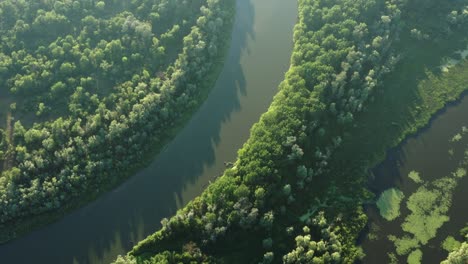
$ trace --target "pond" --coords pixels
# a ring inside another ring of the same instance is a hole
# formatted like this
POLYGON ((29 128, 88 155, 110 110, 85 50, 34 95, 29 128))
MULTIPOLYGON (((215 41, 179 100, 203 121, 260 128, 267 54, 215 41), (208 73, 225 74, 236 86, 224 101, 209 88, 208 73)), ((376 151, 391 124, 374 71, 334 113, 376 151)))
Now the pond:
POLYGON ((418 135, 408 138, 399 147, 388 152, 387 159, 373 170, 374 176, 370 183, 370 189, 379 197, 384 190, 395 189, 386 193, 391 199, 382 199, 377 202, 378 206, 374 205, 368 206, 366 210, 369 217, 369 229, 367 235, 362 244, 366 256, 362 263, 392 263, 387 253, 393 254, 394 263, 407 263, 409 254, 414 262, 422 252, 421 263, 439 263, 447 257, 448 253, 441 246, 443 242, 448 236, 452 236, 461 241, 459 232, 468 222, 468 207, 465 190, 468 185, 468 179, 465 175, 468 168, 467 156, 468 144, 468 99, 466 95, 462 100, 447 107, 433 119, 429 126, 422 130, 418 135), (404 196, 400 204, 398 203, 400 190, 404 196), (385 218, 381 216, 382 211, 385 218))
POLYGON ((290 64, 293 30, 297 17, 297 0, 237 0, 237 12, 230 49, 223 69, 216 84, 206 101, 186 126, 177 136, 154 160, 147 168, 143 169, 115 190, 102 196, 94 202, 66 216, 59 221, 6 244, 0 246, 1 263, 108 263, 114 260, 118 254, 124 254, 138 242, 159 228, 161 219, 175 214, 176 210, 201 193, 211 180, 223 173, 226 161, 234 161, 237 155, 237 151, 248 138, 250 128, 267 109, 290 64))

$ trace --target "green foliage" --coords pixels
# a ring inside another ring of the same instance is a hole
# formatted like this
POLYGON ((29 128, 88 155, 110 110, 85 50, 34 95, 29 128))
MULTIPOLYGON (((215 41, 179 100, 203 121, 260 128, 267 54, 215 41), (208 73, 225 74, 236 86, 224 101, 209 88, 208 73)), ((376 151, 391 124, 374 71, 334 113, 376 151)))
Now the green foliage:
POLYGON ((453 236, 449 236, 442 242, 441 247, 448 252, 454 251, 458 249, 461 246, 461 242, 457 241, 453 236))
POLYGON ((460 235, 464 237, 468 240, 468 224, 466 224, 466 226, 461 230, 460 231, 460 235))
POLYGON ((322 238, 320 241, 314 240, 312 235, 309 233, 311 228, 307 227, 303 227, 304 235, 299 235, 295 238, 296 248, 287 254, 283 256, 283 263, 326 263, 342 263, 342 245, 339 241, 339 236, 336 231, 327 226, 323 213, 321 213, 312 220, 315 225, 311 227, 315 229, 318 227, 320 231, 322 238))
POLYGON ((466 169, 462 168, 457 168, 456 172, 453 174, 457 177, 461 178, 467 175, 467 173, 466 169))
POLYGON ((420 176, 419 172, 413 171, 411 171, 408 175, 408 177, 416 183, 422 183, 423 181, 420 177, 420 176))
POLYGON ((119 255, 115 261, 114 264, 137 264, 137 262, 135 258, 131 256, 123 256, 119 255))
MULTIPOLYGON (((413 249, 419 249, 422 245, 426 245, 432 238, 436 237, 438 229, 446 222, 450 219, 447 214, 450 208, 452 199, 452 192, 457 185, 458 178, 457 173, 453 173, 453 177, 444 177, 419 187, 408 199, 407 206, 411 213, 405 219, 401 226, 403 231, 407 233, 401 239, 394 236, 389 236, 389 239, 394 242, 397 254, 402 255, 406 255, 413 249)), ((456 247, 457 243, 453 237, 449 237, 443 242, 442 247, 448 251, 456 247)), ((408 258, 408 262, 411 256, 411 254, 408 258)), ((417 259, 414 255, 412 258, 417 259)), ((413 252, 412 254, 417 254, 413 252)))
POLYGON ((450 140, 453 142, 457 142, 461 140, 462 139, 462 135, 458 133, 450 140))
POLYGON ((397 218, 400 214, 400 204, 404 198, 405 196, 401 190, 395 188, 391 188, 383 192, 377 202, 377 207, 379 208, 381 216, 386 219, 386 220, 391 221, 397 218))
POLYGON ((174 131, 201 102, 217 73, 232 23, 234 0, 167 0, 149 1, 145 0, 127 1, 20 1, 8 0, 0 2, 0 87, 9 91, 8 98, 16 108, 13 114, 17 121, 12 126, 11 165, 2 172, 2 178, 9 179, 0 181, 0 225, 3 231, 16 235, 15 228, 24 222, 48 216, 75 205, 93 198, 102 190, 113 186, 145 162, 146 156, 158 149, 171 137, 174 131), (37 115, 32 120, 31 113, 37 115))
POLYGON ((415 250, 409 254, 407 261, 408 264, 420 264, 422 259, 422 251, 418 249, 419 250, 415 250))
MULTIPOLYGON (((239 152, 236 166, 210 186, 202 195, 172 218, 166 226, 132 250, 131 255, 139 256, 147 252, 163 252, 167 243, 181 243, 188 234, 202 244, 202 250, 221 258, 220 262, 228 260, 230 256, 226 256, 220 251, 223 246, 235 245, 241 248, 235 262, 262 262, 265 254, 259 250, 254 252, 254 244, 261 248, 263 236, 253 235, 260 233, 282 237, 290 236, 283 227, 299 225, 298 216, 292 217, 289 210, 293 209, 303 215, 305 206, 309 207, 311 203, 317 204, 318 208, 330 208, 339 203, 342 210, 346 204, 336 201, 359 204, 332 186, 318 192, 314 188, 313 179, 325 178, 331 157, 342 142, 345 130, 352 126, 353 119, 362 111, 378 88, 383 77, 392 70, 398 59, 390 47, 399 36, 401 3, 392 1, 344 1, 300 0, 299 5, 299 18, 294 35, 294 50, 291 61, 291 66, 270 108, 252 128, 249 140, 239 152), (275 222, 284 226, 279 228, 269 229, 260 224, 262 215, 270 211, 274 212, 275 222), (218 235, 213 232, 217 228, 224 228, 227 234, 239 236, 241 241, 249 241, 249 246, 232 241, 230 236, 218 235), (243 185, 251 189, 247 197, 240 198, 232 191, 243 185), (198 225, 185 224, 181 219, 186 219, 189 212, 193 213, 198 225), (328 198, 317 198, 324 193, 334 201, 329 205, 328 198), (263 198, 256 197, 260 186, 265 192, 259 192, 263 198), (210 219, 209 215, 216 215, 217 219, 210 219)), ((325 246, 329 238, 323 234, 316 238, 318 247, 324 255, 313 253, 312 263, 331 261, 350 263, 363 254, 354 244, 359 229, 365 224, 365 217, 360 210, 349 216, 356 220, 356 225, 337 230, 330 253, 325 246), (348 245, 343 249, 338 250, 338 243, 348 245)), ((268 252, 273 252, 276 260, 280 260, 286 246, 273 237, 273 248, 268 252)), ((316 224, 321 228, 326 228, 326 220, 316 224)), ((301 228, 289 228, 291 233, 301 228)))
POLYGON ((268 252, 264 254, 263 261, 262 260, 261 264, 268 264, 273 262, 274 258, 274 253, 272 252, 268 252))
POLYGON ((406 217, 405 221, 402 225, 403 230, 414 235, 417 240, 424 244, 426 244, 431 238, 435 237, 437 230, 441 227, 443 223, 447 222, 449 218, 446 214, 450 206, 451 199, 450 189, 441 191, 439 190, 430 190, 425 187, 420 187, 414 194, 409 197, 407 204, 408 209, 410 209, 411 214, 406 217), (444 193, 449 193, 445 195, 444 193))
MULTIPOLYGON (((405 21, 407 27, 413 28, 417 24, 423 31, 431 34, 431 40, 417 43, 404 37, 400 46, 410 56, 402 60, 398 67, 385 82, 383 96, 375 97, 375 101, 369 105, 369 109, 356 119, 356 127, 350 130, 349 135, 344 138, 341 150, 335 158, 340 161, 333 164, 336 168, 330 174, 338 174, 343 185, 350 184, 348 192, 353 193, 367 182, 368 171, 384 160, 387 149, 396 147, 408 136, 417 133, 419 129, 427 125, 433 115, 448 103, 459 99, 465 90, 468 79, 468 66, 466 62, 452 68, 449 72, 440 74, 437 68, 440 64, 441 56, 427 56, 427 54, 443 54, 447 56, 462 47, 466 47, 466 26, 449 37, 445 34, 446 26, 440 19, 446 14, 446 10, 454 8, 454 4, 462 4, 462 2, 418 1, 432 7, 423 9, 418 5, 402 10, 402 17, 405 21), (434 69, 431 74, 426 69, 434 69)), ((365 195, 357 194, 362 199, 366 200, 365 195)), ((408 235, 408 241, 415 239, 408 235)))
POLYGON ((467 242, 463 242, 460 247, 456 250, 450 253, 447 259, 441 262, 441 264, 463 264, 468 262, 468 244, 467 242))
MULTIPOLYGON (((385 74, 392 71, 398 58, 390 48, 398 38, 403 12, 410 13, 415 9, 407 8, 405 1, 342 1, 300 0, 299 5, 299 18, 294 35, 295 48, 291 60, 291 66, 269 110, 251 130, 251 137, 239 152, 236 167, 227 171, 200 196, 169 220, 168 224, 134 248, 130 254, 144 259, 146 253, 156 254, 167 249, 167 245, 183 244, 187 237, 195 238, 202 243, 202 251, 217 257, 217 262, 236 263, 263 262, 267 254, 278 262, 290 256, 292 260, 305 259, 310 263, 330 263, 335 259, 344 263, 352 263, 363 254, 354 244, 358 233, 365 224, 366 218, 362 211, 361 202, 369 197, 362 190, 364 176, 355 174, 371 164, 362 164, 363 160, 376 161, 375 152, 383 152, 389 145, 398 143, 404 135, 425 124, 433 112, 441 108, 446 101, 456 98, 463 89, 461 84, 443 86, 440 82, 435 85, 393 87, 412 94, 415 90, 430 87, 414 105, 424 105, 424 111, 416 110, 412 103, 402 104, 401 99, 414 98, 406 95, 374 96, 385 74), (332 224, 319 220, 310 235, 294 233, 302 229, 303 223, 298 219, 302 214, 306 223, 318 210, 306 213, 308 207, 323 208, 337 218, 332 224), (329 237, 320 231, 327 227, 336 234, 335 238, 342 246, 334 249, 326 247, 329 237), (362 112, 371 99, 384 100, 385 105, 374 108, 379 114, 362 112), (261 225, 264 214, 274 211, 275 219, 272 229, 261 225), (274 239, 273 247, 266 252, 261 246, 266 234, 274 239), (249 188, 249 195, 240 199, 234 192, 242 184, 249 188), (353 121, 362 115, 372 115, 370 125, 362 122, 354 126, 353 121), (352 153, 340 158, 335 156, 339 149, 347 148, 352 153), (222 248, 237 248, 235 258, 222 248), (357 159, 362 153, 355 150, 372 151, 363 159, 357 159), (188 224, 183 220, 192 215, 197 224, 188 224), (216 228, 225 228, 227 235, 213 233, 216 228), (403 108, 407 111, 416 111, 403 115, 397 115, 403 108), (353 131, 356 138, 350 139, 347 131, 353 131), (296 243, 290 241, 293 234, 297 237, 296 243), (339 186, 332 184, 333 180, 340 181, 339 186), (359 198, 348 197, 348 191, 359 198), (344 223, 339 221, 343 217, 349 220, 344 223), (310 252, 314 247, 321 252, 310 252), (351 164, 339 166, 349 160, 351 164), (338 231, 331 227, 341 226, 338 231), (211 215, 219 216, 215 220, 211 215), (373 129, 366 129, 373 124, 373 129)), ((419 246, 419 240, 409 236, 404 240, 400 239, 405 254, 419 246)))
POLYGON ((397 256, 393 253, 387 253, 388 259, 389 259, 388 263, 391 264, 398 264, 398 260, 397 256))
POLYGON ((419 247, 420 245, 418 240, 414 238, 410 238, 409 236, 403 236, 402 238, 398 238, 394 236, 391 235, 387 238, 389 238, 389 240, 393 241, 395 245, 397 254, 400 255, 404 255, 408 254, 411 250, 419 247))

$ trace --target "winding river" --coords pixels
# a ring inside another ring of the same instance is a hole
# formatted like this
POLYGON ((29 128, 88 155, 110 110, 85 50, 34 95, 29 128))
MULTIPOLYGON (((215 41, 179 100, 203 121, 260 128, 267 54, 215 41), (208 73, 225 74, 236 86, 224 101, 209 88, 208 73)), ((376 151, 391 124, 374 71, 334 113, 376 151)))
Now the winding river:
POLYGON ((237 0, 237 12, 230 49, 223 69, 214 88, 202 106, 176 138, 161 152, 147 168, 143 169, 115 190, 101 196, 98 200, 68 215, 56 223, 49 225, 4 245, 0 246, 0 255, 1 263, 61 263, 108 263, 116 258, 117 254, 124 254, 139 241, 158 229, 162 218, 172 216, 176 210, 201 193, 210 181, 224 172, 224 161, 234 161, 237 155, 237 151, 248 138, 250 128, 268 108, 279 84, 288 68, 292 47, 292 34, 297 15, 297 0, 237 0))

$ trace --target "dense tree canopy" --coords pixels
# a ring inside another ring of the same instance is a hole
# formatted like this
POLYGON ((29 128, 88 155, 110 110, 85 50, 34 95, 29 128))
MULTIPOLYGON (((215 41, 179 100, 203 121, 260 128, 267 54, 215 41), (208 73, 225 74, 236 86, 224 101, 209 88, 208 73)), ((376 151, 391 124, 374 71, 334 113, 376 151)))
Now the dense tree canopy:
MULTIPOLYGON (((220 256, 219 261, 230 261, 216 253, 222 246, 248 237, 249 249, 258 244, 248 261, 265 263, 285 261, 289 263, 301 263, 350 262, 360 253, 355 249, 342 249, 339 241, 349 230, 327 228, 324 215, 319 220, 310 218, 317 210, 330 206, 327 200, 319 201, 311 211, 296 211, 301 193, 305 193, 328 171, 328 162, 335 149, 341 144, 343 130, 352 123, 355 115, 364 110, 366 103, 371 99, 383 76, 392 69, 398 59, 391 51, 390 45, 399 38, 401 6, 400 1, 344 1, 300 0, 299 5, 299 21, 295 28, 294 37, 295 46, 291 61, 292 65, 269 110, 252 129, 250 139, 239 152, 238 159, 234 167, 230 169, 201 195, 170 220, 164 220, 162 229, 134 248, 130 254, 138 257, 146 252, 164 252, 166 243, 180 243, 184 255, 183 245, 189 242, 197 244, 203 253, 213 256, 220 256), (293 227, 309 225, 315 224, 319 227, 310 235, 301 233, 293 227), (293 242, 296 235, 296 244, 295 248, 287 237, 291 237, 293 242), (186 237, 180 242, 178 237, 186 237)), ((327 191, 332 193, 337 191, 331 188, 327 191)))
POLYGON ((402 38, 408 38, 414 25, 405 25, 405 20, 413 16, 416 9, 436 8, 444 4, 437 27, 423 34, 447 34, 459 25, 451 24, 444 11, 447 4, 436 1, 402 0, 356 0, 299 0, 299 19, 294 32, 294 49, 291 60, 291 66, 269 110, 251 130, 251 137, 240 151, 234 167, 229 169, 199 197, 195 199, 173 217, 162 221, 162 228, 139 244, 126 256, 126 260, 153 263, 150 256, 160 256, 170 251, 171 257, 187 255, 186 245, 195 244, 204 258, 212 258, 215 263, 352 263, 364 255, 355 244, 358 234, 366 224, 366 217, 362 212, 362 201, 366 198, 360 178, 356 197, 349 197, 345 190, 340 190, 341 185, 333 184, 333 169, 330 165, 338 148, 342 145, 348 131, 355 126, 354 120, 376 96, 385 75, 393 70, 400 59, 400 50, 396 49, 402 38))
POLYGON ((156 0, 114 1, 68 0, 58 1, 8 0, 0 2, 0 87, 2 94, 9 94, 9 111, 14 118, 0 134, 0 159, 6 160, 0 179, 0 225, 6 226, 13 221, 57 209, 90 191, 99 190, 100 186, 116 181, 122 172, 138 165, 149 148, 148 141, 161 142, 168 136, 166 131, 173 126, 174 121, 198 105, 208 76, 212 73, 224 47, 232 20, 232 0, 156 0))

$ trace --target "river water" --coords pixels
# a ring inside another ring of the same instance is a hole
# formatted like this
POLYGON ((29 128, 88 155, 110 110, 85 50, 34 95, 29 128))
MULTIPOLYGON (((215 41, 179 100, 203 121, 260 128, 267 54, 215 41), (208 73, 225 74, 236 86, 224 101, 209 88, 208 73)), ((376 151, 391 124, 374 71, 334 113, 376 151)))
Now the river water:
POLYGON ((103 195, 96 201, 71 213, 56 223, 49 225, 4 245, 0 245, 0 262, 7 264, 36 263, 59 264, 76 263, 108 263, 115 259, 118 254, 124 254, 138 242, 159 228, 161 218, 173 215, 176 210, 201 193, 210 181, 224 172, 224 161, 234 161, 237 155, 237 151, 248 138, 250 128, 267 109, 280 83, 289 67, 289 60, 292 50, 293 27, 297 17, 297 0, 237 0, 237 12, 230 49, 223 69, 215 86, 202 106, 176 138, 161 152, 147 168, 143 169, 113 191, 103 195))
MULTIPOLYGON (((366 256, 363 263, 390 263, 386 253, 395 252, 395 248, 392 242, 388 240, 387 235, 395 235, 401 238, 404 234, 401 228, 401 224, 410 212, 406 206, 407 198, 421 186, 410 179, 407 175, 412 171, 418 171, 425 182, 430 182, 450 175, 459 167, 459 163, 463 158, 464 152, 468 146, 468 136, 465 135, 462 139, 456 142, 451 142, 454 136, 462 131, 463 126, 468 127, 468 96, 465 95, 463 99, 456 103, 449 106, 435 117, 427 128, 420 131, 418 135, 411 137, 404 141, 400 147, 389 151, 387 159, 373 170, 375 178, 370 184, 371 190, 378 194, 387 189, 395 187, 401 190, 406 196, 401 205, 401 216, 390 222, 382 218, 376 206, 368 206, 367 211, 371 227, 369 231, 375 238, 366 237, 362 243, 366 256)), ((468 185, 468 176, 458 180, 458 184, 452 193, 452 204, 447 214, 450 218, 437 232, 436 237, 429 240, 428 244, 421 247, 423 255, 421 263, 438 263, 447 257, 447 252, 441 248, 441 244, 447 236, 454 236, 458 240, 462 240, 458 233, 468 222, 468 205, 465 192, 468 185)), ((399 263, 407 263, 406 255, 398 258, 399 263)))

